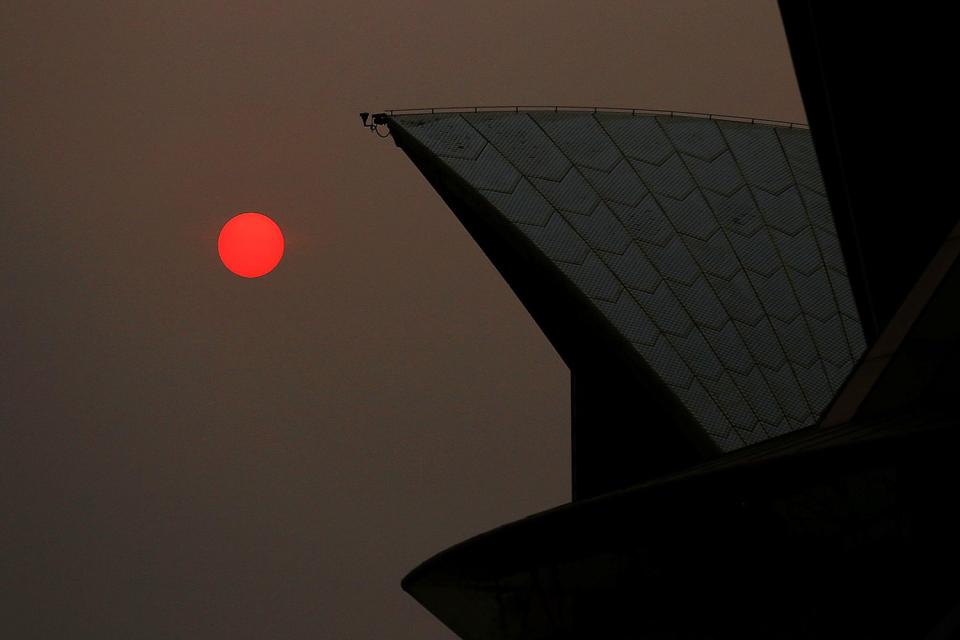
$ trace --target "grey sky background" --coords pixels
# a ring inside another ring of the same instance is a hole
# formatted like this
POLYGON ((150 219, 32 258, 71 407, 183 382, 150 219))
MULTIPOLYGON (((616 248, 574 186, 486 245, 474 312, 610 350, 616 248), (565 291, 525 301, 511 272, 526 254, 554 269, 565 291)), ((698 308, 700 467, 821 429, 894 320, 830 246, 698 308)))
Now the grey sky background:
POLYGON ((12 638, 347 638, 448 639, 453 636, 399 589, 399 580, 416 563, 464 538, 569 499, 569 373, 500 277, 402 152, 360 128, 357 112, 416 106, 519 104, 570 104, 678 109, 803 121, 803 112, 775 2, 668 1, 327 3, 323 2, 31 2, 0 4, 0 269, 0 636, 12 638), (252 282, 225 271, 215 252, 218 229, 232 214, 254 210, 273 216, 285 231, 288 252, 276 272, 252 282))

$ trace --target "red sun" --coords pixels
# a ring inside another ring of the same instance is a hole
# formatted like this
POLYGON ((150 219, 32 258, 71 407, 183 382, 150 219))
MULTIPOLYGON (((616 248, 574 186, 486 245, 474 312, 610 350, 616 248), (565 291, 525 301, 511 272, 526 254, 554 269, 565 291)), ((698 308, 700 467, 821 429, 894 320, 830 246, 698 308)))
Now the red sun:
POLYGON ((218 240, 218 252, 223 263, 230 271, 239 276, 249 278, 257 278, 270 272, 278 265, 284 253, 284 237, 279 227, 271 218, 256 212, 240 213, 230 219, 221 229, 218 240))

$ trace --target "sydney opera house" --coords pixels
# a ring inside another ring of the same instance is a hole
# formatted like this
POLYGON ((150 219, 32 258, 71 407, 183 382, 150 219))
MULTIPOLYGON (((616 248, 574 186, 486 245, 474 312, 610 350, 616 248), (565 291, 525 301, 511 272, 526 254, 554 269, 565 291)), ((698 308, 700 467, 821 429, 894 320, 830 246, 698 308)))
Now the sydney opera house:
POLYGON ((761 120, 629 109, 499 108, 401 110, 374 114, 371 126, 390 134, 497 268, 571 370, 573 483, 571 503, 480 534, 429 559, 407 576, 402 587, 465 640, 586 638, 947 638, 960 631, 958 491, 957 337, 960 326, 960 235, 955 207, 937 207, 915 194, 923 167, 890 166, 890 154, 908 158, 910 139, 877 141, 879 119, 863 109, 869 95, 852 91, 849 78, 862 71, 844 46, 846 10, 786 2, 780 6, 811 127, 761 120))

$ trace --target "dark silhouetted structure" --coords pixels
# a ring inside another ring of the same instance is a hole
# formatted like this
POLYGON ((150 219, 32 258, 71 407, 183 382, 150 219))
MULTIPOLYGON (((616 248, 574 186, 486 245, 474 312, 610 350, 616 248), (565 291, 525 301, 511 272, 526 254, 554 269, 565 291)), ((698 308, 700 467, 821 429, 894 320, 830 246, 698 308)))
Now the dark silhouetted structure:
MULTIPOLYGON (((841 6, 783 2, 782 13, 812 127, 685 114, 625 110, 493 109, 397 111, 374 115, 373 129, 385 125, 510 284, 572 371, 573 502, 470 539, 426 561, 403 581, 408 591, 464 639, 647 638, 947 638, 960 631, 958 488, 958 330, 960 326, 960 231, 955 210, 912 195, 917 185, 893 178, 890 155, 877 153, 878 131, 864 129, 863 101, 847 82, 862 66, 845 41, 858 16, 841 6), (910 204, 924 206, 909 217, 895 215, 910 204)), ((899 152, 915 143, 884 134, 886 149, 899 152)), ((912 166, 900 174, 919 180, 924 173, 912 166)))

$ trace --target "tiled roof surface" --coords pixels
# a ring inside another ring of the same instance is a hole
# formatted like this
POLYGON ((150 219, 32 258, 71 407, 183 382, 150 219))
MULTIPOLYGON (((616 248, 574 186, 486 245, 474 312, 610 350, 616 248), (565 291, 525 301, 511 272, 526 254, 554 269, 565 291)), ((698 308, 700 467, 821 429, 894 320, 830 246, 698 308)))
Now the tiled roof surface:
POLYGON ((394 116, 394 122, 465 180, 581 290, 646 361, 722 450, 731 450, 815 423, 866 347, 809 132, 802 129, 696 118, 585 112, 477 112, 394 116))

